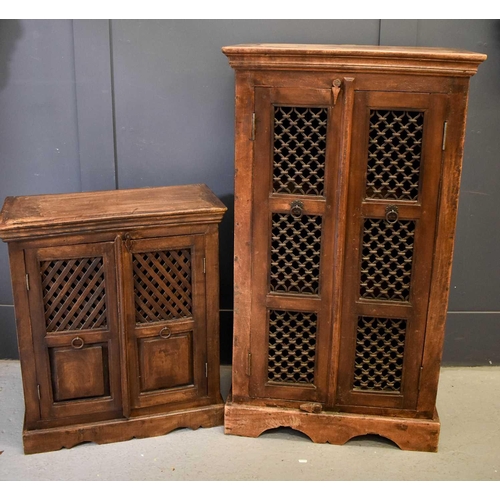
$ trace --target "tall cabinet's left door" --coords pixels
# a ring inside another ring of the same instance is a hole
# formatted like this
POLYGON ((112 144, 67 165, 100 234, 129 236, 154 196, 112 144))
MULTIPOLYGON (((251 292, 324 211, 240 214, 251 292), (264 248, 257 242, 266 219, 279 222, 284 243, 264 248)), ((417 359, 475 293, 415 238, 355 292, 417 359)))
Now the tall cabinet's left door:
POLYGON ((25 249, 25 256, 28 284, 28 293, 40 404, 40 419, 55 424, 92 421, 119 417, 122 413, 122 402, 120 380, 120 358, 115 254, 112 242, 25 249))

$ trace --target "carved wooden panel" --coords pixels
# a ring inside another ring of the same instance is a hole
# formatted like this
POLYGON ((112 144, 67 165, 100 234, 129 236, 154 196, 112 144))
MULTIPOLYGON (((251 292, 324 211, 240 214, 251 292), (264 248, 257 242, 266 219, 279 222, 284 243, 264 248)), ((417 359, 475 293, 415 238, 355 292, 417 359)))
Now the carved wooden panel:
POLYGON ((46 328, 46 332, 103 328, 107 327, 106 304, 106 296, 103 261, 101 257, 91 257, 74 259, 41 261, 40 268, 46 328))
POLYGON ((388 222, 384 219, 366 218, 364 222, 361 258, 361 272, 360 295, 363 298, 383 300, 409 301, 411 276, 413 259, 416 221, 408 220, 400 220, 393 222, 388 222))
POLYGON ((356 347, 353 390, 366 390, 400 392, 401 386, 407 321, 403 319, 391 319, 360 316, 358 320, 356 342, 356 347))
POLYGON ((370 124, 368 152, 368 163, 366 193, 366 198, 381 199, 417 200, 419 192, 420 171, 422 155, 422 148, 424 113, 416 111, 372 109, 370 115, 370 124))
POLYGON ((133 254, 134 291, 136 318, 137 324, 192 317, 191 250, 187 249, 158 251, 133 254))
POLYGON ((307 294, 319 294, 320 258, 322 223, 322 216, 304 215, 300 217, 295 217, 289 214, 273 213, 272 217, 271 244, 270 291, 307 294))
POLYGON ((273 192, 279 193, 322 196, 324 192, 325 179, 326 137, 328 112, 326 108, 279 106, 274 108, 273 175, 273 192))
POLYGON ((293 312, 289 311, 271 310, 269 314, 269 339, 268 362, 268 378, 269 382, 287 383, 314 384, 316 348, 317 313, 293 312))

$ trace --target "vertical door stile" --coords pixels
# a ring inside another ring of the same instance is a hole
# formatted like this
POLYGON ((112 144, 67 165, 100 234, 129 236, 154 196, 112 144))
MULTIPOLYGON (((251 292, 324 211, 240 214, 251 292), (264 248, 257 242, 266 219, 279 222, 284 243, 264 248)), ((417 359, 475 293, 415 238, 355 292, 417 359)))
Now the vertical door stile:
POLYGON ((194 236, 192 282, 193 280, 193 318, 194 322, 193 335, 193 354, 192 358, 194 377, 198 382, 198 397, 206 396, 208 392, 207 352, 208 348, 207 341, 207 282, 205 265, 206 259, 206 236, 198 234, 194 236))
POLYGON ((343 107, 339 125, 341 133, 338 153, 339 163, 333 192, 338 193, 337 200, 332 200, 333 206, 332 220, 335 225, 333 279, 332 295, 333 299, 332 310, 332 345, 328 372, 329 376, 328 387, 328 398, 327 403, 328 407, 333 407, 335 402, 338 378, 338 371, 340 351, 340 342, 342 299, 342 285, 344 269, 344 257, 346 237, 348 190, 350 167, 352 135, 352 126, 354 106, 354 77, 344 77, 343 82, 343 107))
POLYGON ((127 346, 128 340, 127 331, 127 314, 128 308, 126 307, 125 292, 126 281, 124 275, 126 267, 127 251, 126 244, 121 235, 117 235, 114 242, 114 246, 118 287, 117 285, 118 294, 117 298, 118 324, 119 333, 120 359, 121 386, 123 406, 123 414, 125 418, 130 418, 130 399, 128 377, 128 351, 127 346))

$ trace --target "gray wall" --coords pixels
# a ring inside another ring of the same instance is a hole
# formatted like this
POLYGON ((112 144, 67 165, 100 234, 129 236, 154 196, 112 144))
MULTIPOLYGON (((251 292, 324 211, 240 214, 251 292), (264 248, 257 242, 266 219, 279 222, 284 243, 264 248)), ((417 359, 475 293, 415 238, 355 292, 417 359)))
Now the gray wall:
MULTIPOLYGON (((500 25, 498 21, 366 20, 217 21, 129 20, 120 21, 4 20, 0 22, 0 200, 6 196, 195 183, 204 182, 230 207, 221 228, 221 338, 223 362, 230 362, 232 307, 232 244, 234 75, 220 49, 223 45, 257 42, 378 44, 456 47, 488 53, 488 58, 472 81, 462 189, 444 363, 470 365, 500 363, 500 268, 496 259, 500 249, 500 187, 498 131, 500 127, 500 25)), ((6 244, 0 243, 0 358, 18 358, 6 244)))

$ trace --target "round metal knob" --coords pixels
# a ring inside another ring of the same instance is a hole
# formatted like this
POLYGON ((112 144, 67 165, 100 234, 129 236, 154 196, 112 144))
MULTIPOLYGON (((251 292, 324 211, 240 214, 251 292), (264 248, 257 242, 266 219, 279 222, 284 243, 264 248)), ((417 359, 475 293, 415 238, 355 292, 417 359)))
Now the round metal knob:
POLYGON ((160 330, 159 335, 160 337, 164 339, 169 339, 172 334, 168 327, 164 327, 160 330))
POLYGON ((399 215, 399 210, 397 206, 393 205, 390 205, 386 207, 385 212, 385 218, 388 223, 393 223, 398 221, 399 215))
POLYGON ((302 214, 303 208, 303 204, 300 200, 296 200, 291 203, 290 208, 290 214, 295 217, 300 217, 302 214))
POLYGON ((83 348, 84 344, 84 340, 81 338, 77 336, 71 342, 71 346, 75 349, 79 349, 83 348))

